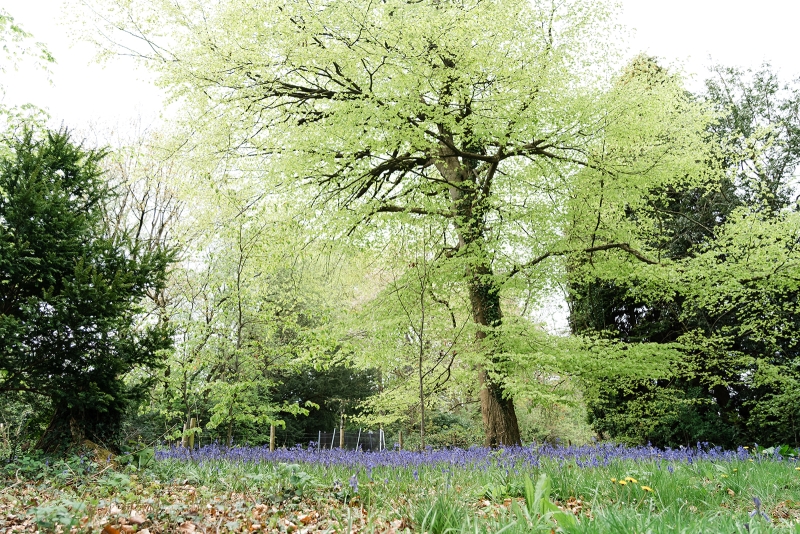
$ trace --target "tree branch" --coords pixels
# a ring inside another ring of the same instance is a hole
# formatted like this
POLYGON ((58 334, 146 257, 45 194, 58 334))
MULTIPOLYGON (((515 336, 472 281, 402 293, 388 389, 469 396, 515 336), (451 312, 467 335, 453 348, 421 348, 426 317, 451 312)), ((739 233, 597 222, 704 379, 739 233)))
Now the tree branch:
POLYGON ((407 207, 383 204, 372 211, 371 214, 380 213, 409 213, 421 215, 434 215, 448 218, 452 218, 452 213, 437 210, 433 211, 422 208, 414 207, 407 207))
POLYGON ((507 281, 521 271, 532 267, 542 262, 550 257, 563 256, 576 253, 590 253, 608 250, 617 249, 624 251, 633 256, 644 263, 651 265, 656 265, 660 263, 649 258, 639 251, 633 248, 628 243, 610 243, 576 250, 554 251, 547 252, 529 261, 522 265, 515 265, 505 277, 507 281))

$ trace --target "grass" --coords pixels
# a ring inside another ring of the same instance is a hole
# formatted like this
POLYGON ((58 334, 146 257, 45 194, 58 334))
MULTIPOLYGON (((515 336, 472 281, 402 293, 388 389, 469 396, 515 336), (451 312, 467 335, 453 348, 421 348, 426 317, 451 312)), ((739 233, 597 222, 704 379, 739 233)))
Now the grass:
POLYGON ((32 531, 96 532, 107 526, 106 532, 289 532, 427 532, 431 534, 508 532, 637 532, 641 533, 740 532, 800 532, 800 471, 797 460, 740 451, 736 454, 679 455, 668 453, 605 455, 604 465, 591 465, 586 456, 553 449, 531 456, 530 450, 484 451, 415 454, 387 452, 381 457, 367 453, 298 454, 271 459, 267 453, 249 457, 244 453, 196 455, 190 459, 160 456, 144 468, 120 467, 78 459, 51 463, 23 458, 5 467, 0 478, 0 530, 16 528, 32 531))

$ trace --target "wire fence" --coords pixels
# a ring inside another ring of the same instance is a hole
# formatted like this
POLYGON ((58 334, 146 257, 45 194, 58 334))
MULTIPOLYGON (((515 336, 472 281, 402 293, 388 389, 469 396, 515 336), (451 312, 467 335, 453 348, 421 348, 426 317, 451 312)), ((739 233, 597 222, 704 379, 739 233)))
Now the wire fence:
POLYGON ((326 449, 341 448, 351 450, 380 451, 386 448, 385 435, 381 428, 377 431, 358 429, 357 431, 353 430, 345 430, 335 429, 331 432, 325 432, 319 431, 316 441, 309 442, 309 447, 314 446, 310 444, 315 443, 317 450, 326 449))
MULTIPOLYGON (((343 433, 339 427, 330 431, 319 431, 315 433, 304 433, 301 438, 295 436, 293 442, 289 443, 284 436, 276 436, 276 448, 298 446, 320 450, 327 450, 341 448, 348 450, 379 451, 386 449, 389 441, 389 448, 394 448, 395 444, 382 429, 361 429, 351 430, 345 429, 343 433)), ((222 443, 226 441, 223 436, 199 433, 194 438, 194 446, 198 448, 207 445, 222 443)), ((269 445, 268 441, 264 443, 260 440, 255 444, 243 436, 237 436, 234 432, 233 439, 233 445, 269 445)), ((180 439, 166 443, 169 445, 180 445, 180 439)))

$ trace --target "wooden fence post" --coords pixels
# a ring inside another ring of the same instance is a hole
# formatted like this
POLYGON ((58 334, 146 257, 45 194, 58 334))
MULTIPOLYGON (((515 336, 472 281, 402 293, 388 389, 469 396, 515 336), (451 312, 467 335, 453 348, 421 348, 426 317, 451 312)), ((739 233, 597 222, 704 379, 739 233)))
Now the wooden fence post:
POLYGON ((345 438, 344 429, 344 413, 342 413, 340 419, 340 429, 339 448, 343 450, 345 443, 344 436, 345 438))
POLYGON ((275 448, 275 425, 271 423, 270 428, 270 443, 269 448, 270 452, 274 452, 275 448))
MULTIPOLYGON (((192 432, 189 436, 189 448, 192 449, 194 448, 194 432, 192 432)), ((191 418, 190 421, 189 429, 191 430, 195 428, 196 428, 196 418, 191 418)))

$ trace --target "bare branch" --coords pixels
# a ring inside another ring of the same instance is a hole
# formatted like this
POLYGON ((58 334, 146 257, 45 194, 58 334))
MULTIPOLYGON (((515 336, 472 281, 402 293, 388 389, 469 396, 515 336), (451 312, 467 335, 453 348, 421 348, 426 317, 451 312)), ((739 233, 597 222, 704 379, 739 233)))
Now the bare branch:
POLYGON ((387 205, 383 204, 371 212, 374 213, 409 213, 421 215, 434 215, 448 218, 452 218, 452 213, 438 210, 428 210, 423 208, 413 207, 407 207, 392 205, 387 205))

